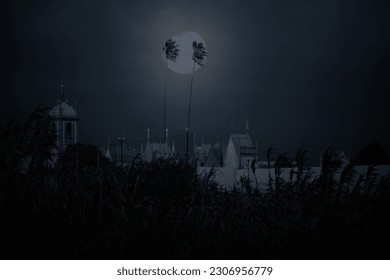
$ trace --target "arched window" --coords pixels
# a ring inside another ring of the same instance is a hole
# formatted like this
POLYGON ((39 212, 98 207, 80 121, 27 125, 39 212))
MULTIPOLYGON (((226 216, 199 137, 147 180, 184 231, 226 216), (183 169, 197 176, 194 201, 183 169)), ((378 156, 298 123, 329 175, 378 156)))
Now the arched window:
POLYGON ((72 124, 73 123, 69 122, 66 124, 66 138, 71 139, 72 137, 72 124))

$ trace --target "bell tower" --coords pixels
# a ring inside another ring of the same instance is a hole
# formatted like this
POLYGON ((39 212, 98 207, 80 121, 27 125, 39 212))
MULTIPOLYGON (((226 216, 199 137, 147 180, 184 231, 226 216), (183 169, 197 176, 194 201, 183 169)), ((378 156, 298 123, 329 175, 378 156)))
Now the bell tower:
POLYGON ((56 134, 56 139, 57 153, 61 154, 69 144, 75 144, 78 142, 79 132, 78 123, 79 119, 78 114, 75 108, 67 103, 68 102, 65 98, 65 93, 64 91, 65 87, 63 81, 60 86, 60 97, 58 100, 57 104, 49 113, 51 121, 51 132, 56 134))

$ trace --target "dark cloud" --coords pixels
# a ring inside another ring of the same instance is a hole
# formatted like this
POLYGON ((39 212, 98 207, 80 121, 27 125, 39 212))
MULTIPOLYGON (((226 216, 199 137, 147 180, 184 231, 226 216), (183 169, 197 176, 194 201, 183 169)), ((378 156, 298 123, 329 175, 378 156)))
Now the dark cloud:
MULTIPOLYGON (((129 138, 139 139, 145 136, 146 127, 150 127, 153 133, 162 134, 162 96, 164 73, 161 51, 164 41, 174 34, 189 30, 197 31, 206 41, 209 54, 206 66, 195 74, 193 109, 193 130, 205 133, 206 140, 215 140, 217 134, 227 137, 233 117, 235 130, 243 129, 247 117, 251 118, 252 133, 263 151, 274 143, 283 149, 294 151, 299 145, 305 145, 316 156, 325 145, 334 144, 352 152, 366 143, 378 139, 385 142, 389 137, 389 85, 386 72, 389 64, 389 42, 387 5, 385 1, 172 1, 87 1, 11 1, 5 5, 3 58, 5 77, 3 102, 11 103, 2 112, 2 120, 24 116, 38 104, 55 104, 58 95, 60 81, 65 80, 67 96, 71 102, 78 101, 81 119, 81 141, 104 145, 107 131, 115 135, 125 130, 129 138)), ((168 72, 168 126, 173 134, 184 133, 190 76, 168 72)))

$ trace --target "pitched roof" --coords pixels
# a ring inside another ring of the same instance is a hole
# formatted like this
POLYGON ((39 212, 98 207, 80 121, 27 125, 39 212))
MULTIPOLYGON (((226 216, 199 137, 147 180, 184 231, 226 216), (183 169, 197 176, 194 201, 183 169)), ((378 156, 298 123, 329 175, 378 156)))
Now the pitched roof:
POLYGON ((148 142, 146 145, 144 152, 144 159, 147 161, 153 160, 154 156, 159 157, 163 157, 172 153, 170 147, 165 143, 158 143, 148 142))
POLYGON ((77 118, 77 113, 74 108, 63 101, 60 101, 49 113, 49 115, 53 117, 60 117, 60 116, 77 118))
POLYGON ((167 154, 171 153, 171 149, 169 147, 166 143, 152 143, 148 142, 145 148, 145 153, 155 153, 161 155, 167 154))
POLYGON ((219 148, 212 145, 210 148, 206 161, 205 165, 208 166, 220 166, 222 159, 221 151, 219 148))
POLYGON ((230 137, 233 143, 236 148, 241 147, 253 147, 253 143, 251 138, 249 134, 248 133, 242 134, 236 134, 232 133, 231 132, 230 137))

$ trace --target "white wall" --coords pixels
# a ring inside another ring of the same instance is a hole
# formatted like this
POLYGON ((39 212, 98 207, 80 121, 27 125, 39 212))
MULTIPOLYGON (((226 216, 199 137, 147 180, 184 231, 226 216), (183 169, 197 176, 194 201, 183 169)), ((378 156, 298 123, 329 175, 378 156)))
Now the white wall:
MULTIPOLYGON (((248 177, 248 169, 238 169, 225 167, 223 168, 217 168, 217 173, 214 180, 227 189, 231 189, 233 185, 240 182, 240 176, 248 177)), ((267 189, 267 187, 269 176, 269 172, 268 168, 257 168, 255 173, 257 181, 261 189, 267 189)), ((390 174, 390 165, 381 165, 376 167, 376 173, 381 176, 385 176, 390 174)), ((362 173, 363 175, 367 170, 368 166, 357 166, 353 169, 355 169, 356 174, 354 183, 362 173)), ((284 168, 281 177, 283 180, 288 181, 290 180, 290 172, 291 168, 284 168)), ((312 179, 320 175, 321 169, 320 167, 311 167, 312 179)), ((211 167, 198 167, 198 174, 205 174, 210 171, 211 167)), ((249 178, 253 186, 255 186, 255 178, 252 170, 249 170, 249 178)), ((270 168, 270 173, 273 180, 274 180, 274 168, 270 168)), ((340 173, 335 175, 335 179, 339 179, 340 173)), ((296 175, 294 175, 292 180, 294 180, 296 175)))

